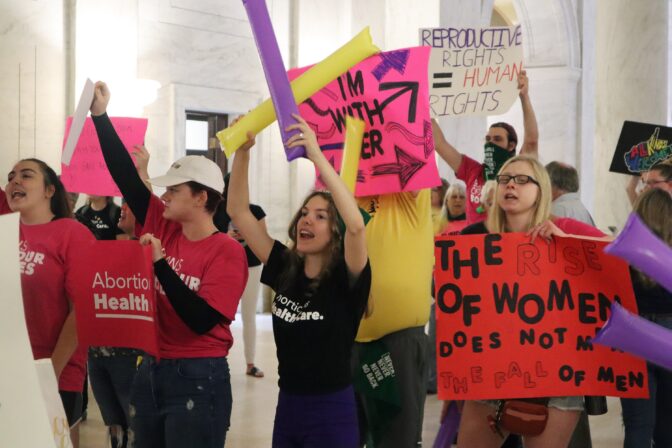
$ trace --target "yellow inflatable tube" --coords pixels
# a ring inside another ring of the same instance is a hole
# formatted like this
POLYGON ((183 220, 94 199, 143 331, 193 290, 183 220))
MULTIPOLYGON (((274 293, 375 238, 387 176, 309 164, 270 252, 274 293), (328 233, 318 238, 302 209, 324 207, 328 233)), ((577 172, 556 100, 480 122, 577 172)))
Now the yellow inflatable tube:
POLYGON ((361 153, 361 149, 365 125, 364 121, 347 115, 346 120, 346 131, 345 142, 340 172, 340 176, 351 193, 355 194, 358 167, 361 153))
MULTIPOLYGON (((352 67, 358 63, 374 54, 379 53, 380 49, 373 44, 368 26, 350 41, 332 54, 305 72, 291 83, 292 88, 296 102, 300 104, 352 67)), ((268 99, 246 115, 234 125, 217 133, 217 137, 228 158, 247 140, 247 132, 252 131, 255 135, 275 121, 276 117, 271 99, 268 99)))

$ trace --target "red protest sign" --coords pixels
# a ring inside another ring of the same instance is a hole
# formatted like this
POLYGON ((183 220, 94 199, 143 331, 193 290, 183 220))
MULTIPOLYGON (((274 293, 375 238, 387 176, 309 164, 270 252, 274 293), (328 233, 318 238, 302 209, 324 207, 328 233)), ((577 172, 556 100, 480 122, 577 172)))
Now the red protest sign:
MULTIPOLYGON (((341 168, 346 129, 345 123, 347 115, 363 120, 366 124, 357 173, 355 196, 359 197, 406 191, 413 191, 438 185, 440 181, 435 160, 432 130, 429 112, 427 68, 429 55, 429 47, 414 47, 376 54, 359 63, 298 106, 301 114, 315 132, 321 149, 327 159, 338 172, 341 168)), ((311 67, 289 70, 288 75, 292 81, 311 67)), ((325 188, 317 172, 316 188, 325 188)))
POLYGON ((439 399, 483 399, 595 395, 643 398, 649 396, 645 361, 605 347, 590 345, 590 339, 608 319, 611 302, 616 299, 628 310, 637 311, 627 264, 602 252, 606 243, 572 238, 554 238, 551 244, 538 239, 533 245, 524 234, 441 236, 435 242, 435 278, 437 333, 438 389, 439 399))
POLYGON ((79 244, 74 253, 74 264, 78 268, 72 273, 74 277, 72 294, 76 312, 78 337, 80 344, 94 346, 129 347, 142 350, 151 355, 158 355, 158 347, 153 267, 151 259, 151 247, 141 247, 137 241, 96 241, 79 244))

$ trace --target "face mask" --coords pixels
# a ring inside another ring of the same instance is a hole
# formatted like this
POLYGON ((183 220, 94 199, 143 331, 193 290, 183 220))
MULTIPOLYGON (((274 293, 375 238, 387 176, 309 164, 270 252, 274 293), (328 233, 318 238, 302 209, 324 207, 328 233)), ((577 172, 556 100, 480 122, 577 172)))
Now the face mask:
POLYGON ((485 156, 484 161, 484 165, 485 181, 493 180, 505 162, 515 155, 514 151, 509 151, 493 143, 489 142, 484 145, 485 156))

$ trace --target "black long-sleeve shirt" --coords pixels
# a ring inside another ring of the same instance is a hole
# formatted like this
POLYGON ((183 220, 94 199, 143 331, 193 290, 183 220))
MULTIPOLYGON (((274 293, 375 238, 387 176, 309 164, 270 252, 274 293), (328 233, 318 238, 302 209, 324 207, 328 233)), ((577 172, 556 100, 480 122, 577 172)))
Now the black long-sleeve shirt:
MULTIPOLYGON (((147 215, 151 193, 138 174, 132 159, 115 130, 107 114, 92 117, 107 167, 112 177, 139 223, 144 225, 147 215)), ((165 260, 161 259, 154 263, 155 274, 175 311, 187 326, 197 334, 205 334, 220 322, 230 323, 223 315, 213 308, 201 297, 187 287, 176 272, 171 268, 165 260)))

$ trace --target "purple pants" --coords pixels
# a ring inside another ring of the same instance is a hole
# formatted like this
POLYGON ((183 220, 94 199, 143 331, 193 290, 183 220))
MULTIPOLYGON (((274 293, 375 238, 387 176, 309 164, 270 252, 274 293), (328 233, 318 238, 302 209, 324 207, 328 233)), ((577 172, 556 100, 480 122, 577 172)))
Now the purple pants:
POLYGON ((359 437, 357 412, 353 387, 349 387, 333 393, 317 395, 291 395, 280 390, 274 426, 272 448, 355 448, 359 446, 359 437))

